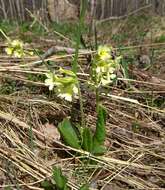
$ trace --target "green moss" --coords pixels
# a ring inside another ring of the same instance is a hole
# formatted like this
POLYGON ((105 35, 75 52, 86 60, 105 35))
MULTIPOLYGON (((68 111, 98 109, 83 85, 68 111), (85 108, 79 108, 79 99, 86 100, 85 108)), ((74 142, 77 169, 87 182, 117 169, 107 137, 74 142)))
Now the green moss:
POLYGON ((165 35, 163 33, 162 35, 156 38, 155 41, 155 42, 160 43, 161 43, 165 42, 165 35))
POLYGON ((11 94, 16 91, 16 81, 14 81, 10 79, 6 79, 4 83, 2 84, 0 84, 0 94, 8 94, 6 95, 11 94))
MULTIPOLYGON (((47 33, 43 27, 37 23, 36 23, 32 26, 31 27, 31 22, 24 22, 6 21, 0 21, 0 27, 9 37, 10 35, 12 39, 13 37, 13 35, 16 39, 16 37, 22 40, 29 43, 33 41, 33 39, 39 36, 43 36, 48 34, 47 33), (18 35, 16 36, 15 35, 16 33, 18 35)), ((4 39, 4 37, 0 32, 0 38, 4 39)))
MULTIPOLYGON (((16 30, 17 26, 17 23, 15 22, 7 21, 4 20, 0 21, 0 28, 6 33, 10 33, 16 30)), ((0 32, 0 38, 4 38, 4 37, 0 32)))

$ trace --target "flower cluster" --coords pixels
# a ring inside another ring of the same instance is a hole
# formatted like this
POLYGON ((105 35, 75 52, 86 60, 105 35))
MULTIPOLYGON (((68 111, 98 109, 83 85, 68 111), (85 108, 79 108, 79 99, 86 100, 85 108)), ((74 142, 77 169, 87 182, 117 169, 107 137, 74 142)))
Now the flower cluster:
POLYGON ((11 39, 8 43, 8 46, 5 50, 8 55, 13 55, 14 57, 21 58, 25 56, 26 55, 33 55, 33 52, 31 51, 24 50, 24 45, 22 41, 18 40, 15 40, 11 41, 11 39))
POLYGON ((112 47, 104 46, 99 46, 97 53, 93 62, 92 73, 92 78, 95 82, 95 86, 97 87, 101 86, 105 86, 108 84, 112 83, 114 79, 116 79, 117 76, 116 76, 115 72, 117 69, 119 65, 119 60, 120 62, 121 57, 114 57, 113 55, 113 51, 112 47))
POLYGON ((56 91, 58 96, 68 101, 72 101, 73 96, 75 99, 78 95, 78 81, 76 76, 72 71, 68 70, 67 70, 60 68, 59 71, 59 76, 53 73, 48 73, 46 74, 47 78, 45 81, 45 85, 48 86, 49 86, 49 90, 53 90, 55 86, 56 87, 56 91))

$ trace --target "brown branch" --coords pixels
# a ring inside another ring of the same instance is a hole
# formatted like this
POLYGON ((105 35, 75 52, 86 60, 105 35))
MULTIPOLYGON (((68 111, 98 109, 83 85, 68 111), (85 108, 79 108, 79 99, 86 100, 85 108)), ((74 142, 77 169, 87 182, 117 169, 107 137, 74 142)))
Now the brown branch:
POLYGON ((143 10, 151 7, 153 5, 151 4, 148 5, 140 8, 125 15, 121 16, 114 16, 101 20, 97 21, 96 24, 99 24, 107 21, 114 20, 118 20, 123 19, 137 13, 143 10))

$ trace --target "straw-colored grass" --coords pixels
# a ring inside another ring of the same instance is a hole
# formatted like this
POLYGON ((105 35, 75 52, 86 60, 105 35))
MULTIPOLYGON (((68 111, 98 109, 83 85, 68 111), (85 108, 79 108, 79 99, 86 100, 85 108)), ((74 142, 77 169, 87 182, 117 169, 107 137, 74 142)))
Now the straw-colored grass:
MULTIPOLYGON (((42 81, 33 81, 28 79, 28 75, 36 76, 37 74, 44 75, 48 70, 44 64, 36 65, 41 62, 37 57, 29 58, 24 57, 24 65, 18 58, 18 60, 5 56, 0 56, 0 84, 2 88, 8 79, 20 84, 17 90, 9 94, 0 94, 0 156, 0 189, 7 187, 25 189, 42 189, 40 185, 46 178, 50 178, 52 174, 52 167, 56 165, 60 166, 69 180, 68 185, 73 189, 79 189, 80 185, 88 181, 93 189, 161 189, 165 188, 164 178, 165 176, 165 132, 164 128, 165 116, 165 104, 160 107, 156 107, 152 103, 156 98, 165 94, 165 84, 162 78, 157 77, 157 83, 151 80, 152 77, 146 73, 146 77, 140 78, 141 71, 133 72, 135 80, 119 78, 119 84, 109 87, 106 92, 102 92, 101 98, 107 109, 108 117, 106 125, 107 136, 105 144, 108 150, 104 156, 94 156, 81 150, 74 149, 65 145, 57 138, 58 134, 54 138, 44 133, 43 128, 49 128, 49 124, 53 125, 55 129, 58 123, 65 117, 71 115, 71 106, 60 100, 54 95, 46 94, 47 89, 42 81), (129 92, 129 88, 134 89, 129 92)), ((90 99, 94 97, 92 93, 89 89, 82 89, 83 91, 86 121, 91 129, 94 129, 96 118, 96 114, 90 99)), ((68 68, 73 55, 67 55, 65 56, 52 56, 50 60, 55 61, 53 67, 56 69, 61 65, 68 68)), ((87 69, 85 55, 82 53, 79 58, 80 66, 79 73, 79 77, 82 83, 88 81, 89 73, 83 70, 87 69)), ((78 108, 75 108, 75 117, 79 112, 78 108)))

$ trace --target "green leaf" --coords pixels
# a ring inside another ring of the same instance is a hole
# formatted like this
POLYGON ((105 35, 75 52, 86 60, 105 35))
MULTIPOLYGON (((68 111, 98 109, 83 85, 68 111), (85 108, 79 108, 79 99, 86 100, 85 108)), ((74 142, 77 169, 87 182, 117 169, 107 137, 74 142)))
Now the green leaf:
POLYGON ((87 10, 88 2, 88 0, 81 0, 80 9, 80 20, 81 24, 83 24, 85 15, 87 10))
POLYGON ((11 190, 13 189, 9 186, 7 187, 5 187, 4 190, 11 190))
POLYGON ((61 190, 66 190, 67 188, 67 178, 66 177, 62 175, 62 172, 60 168, 55 167, 53 170, 53 178, 55 182, 58 189, 61 190))
POLYGON ((95 155, 101 155, 105 153, 106 151, 106 149, 104 145, 100 145, 97 141, 96 139, 93 144, 93 148, 92 153, 95 155))
POLYGON ((85 185, 81 186, 79 190, 89 190, 89 185, 87 184, 83 184, 85 185))
POLYGON ((46 181, 41 182, 41 187, 45 188, 43 189, 46 190, 54 190, 55 189, 55 185, 54 185, 50 182, 48 180, 44 180, 46 181))
POLYGON ((68 119, 64 119, 58 126, 58 129, 65 143, 70 146, 74 148, 75 148, 79 149, 80 147, 79 140, 77 135, 69 120, 68 119))
POLYGON ((126 60, 122 59, 121 64, 123 69, 124 77, 124 78, 129 79, 130 78, 129 71, 129 67, 130 63, 126 60))
POLYGON ((94 143, 95 141, 100 145, 102 145, 104 142, 106 135, 105 127, 106 119, 106 111, 104 107, 100 105, 99 105, 98 109, 98 113, 96 126, 96 130, 94 136, 94 143))
POLYGON ((93 137, 90 129, 88 128, 84 128, 83 133, 83 139, 82 148, 87 151, 90 152, 92 151, 93 147, 93 137))

